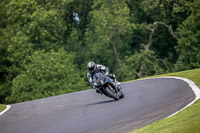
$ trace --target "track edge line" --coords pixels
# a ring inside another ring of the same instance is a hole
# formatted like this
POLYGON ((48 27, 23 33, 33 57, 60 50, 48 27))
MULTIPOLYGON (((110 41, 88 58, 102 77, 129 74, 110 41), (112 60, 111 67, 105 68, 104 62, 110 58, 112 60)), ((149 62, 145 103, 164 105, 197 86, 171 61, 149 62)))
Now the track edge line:
MULTIPOLYGON (((190 106, 195 102, 200 99, 200 89, 197 84, 193 81, 189 79, 181 77, 171 76, 166 76, 162 77, 156 77, 143 79, 133 80, 135 81, 144 80, 154 79, 159 78, 167 78, 178 79, 183 81, 187 83, 190 87, 190 89, 191 87, 196 97, 194 100, 184 107, 176 112, 172 114, 167 117, 166 118, 166 119, 171 117, 175 115, 185 109, 190 106)), ((132 82, 134 81, 128 81, 127 82, 123 82, 123 83, 132 82)))
POLYGON ((6 109, 4 109, 1 113, 0 111, 0 116, 4 114, 6 112, 11 108, 11 105, 6 105, 6 109))
POLYGON ((160 77, 163 78, 172 78, 181 80, 186 82, 190 87, 190 89, 191 87, 193 91, 196 97, 196 98, 187 105, 181 109, 167 117, 165 118, 169 118, 175 115, 185 109, 190 106, 199 99, 200 99, 200 89, 197 84, 193 81, 189 79, 180 77, 171 76, 168 76, 164 77, 160 77))

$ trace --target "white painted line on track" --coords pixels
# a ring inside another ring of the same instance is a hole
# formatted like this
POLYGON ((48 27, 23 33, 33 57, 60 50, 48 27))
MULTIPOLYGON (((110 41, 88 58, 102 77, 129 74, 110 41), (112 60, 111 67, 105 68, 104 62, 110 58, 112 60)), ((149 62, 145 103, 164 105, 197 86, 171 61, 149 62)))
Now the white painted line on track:
MULTIPOLYGON (((157 77, 151 78, 141 79, 137 79, 140 80, 146 80, 160 78, 169 78, 182 80, 186 82, 188 85, 189 83, 189 85, 192 89, 196 97, 194 100, 184 107, 178 111, 167 117, 165 118, 169 118, 175 115, 185 109, 190 106, 195 102, 200 99, 200 87, 199 89, 198 85, 194 84, 196 83, 194 82, 193 81, 186 78, 179 77, 173 76, 166 76, 164 77, 157 77)), ((122 83, 133 82, 131 81, 126 81, 128 82, 124 82, 122 83)), ((133 80, 136 81, 137 81, 137 80, 133 80)))
POLYGON ((11 105, 6 105, 6 109, 4 111, 0 112, 0 116, 4 114, 6 112, 11 108, 11 105))
MULTIPOLYGON (((189 83, 189 85, 192 89, 196 97, 194 100, 184 107, 178 111, 167 117, 168 118, 169 118, 175 115, 185 109, 190 106, 199 99, 200 99, 200 87, 199 89, 198 85, 194 84, 196 83, 194 82, 193 81, 186 78, 171 76, 167 76, 163 77, 159 77, 151 78, 146 78, 148 79, 163 78, 169 78, 182 80, 186 82, 188 85, 189 83)), ((143 80, 147 80, 145 79, 140 79, 143 80)))
POLYGON ((200 99, 200 91, 199 87, 195 84, 196 83, 191 80, 185 78, 179 77, 174 77, 168 76, 170 77, 160 77, 163 78, 173 78, 177 79, 182 80, 189 84, 189 85, 192 89, 196 97, 194 100, 180 110, 167 117, 168 118, 169 118, 175 115, 185 109, 190 106, 196 101, 199 99, 200 99))

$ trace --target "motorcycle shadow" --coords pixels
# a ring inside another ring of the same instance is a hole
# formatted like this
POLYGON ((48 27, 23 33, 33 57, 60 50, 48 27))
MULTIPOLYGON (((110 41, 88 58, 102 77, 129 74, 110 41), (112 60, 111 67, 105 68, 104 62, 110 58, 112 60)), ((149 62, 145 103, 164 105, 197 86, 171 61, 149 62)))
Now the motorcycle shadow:
POLYGON ((115 102, 115 100, 108 100, 106 101, 102 101, 93 103, 87 104, 90 105, 88 106, 93 105, 105 104, 108 103, 115 102))

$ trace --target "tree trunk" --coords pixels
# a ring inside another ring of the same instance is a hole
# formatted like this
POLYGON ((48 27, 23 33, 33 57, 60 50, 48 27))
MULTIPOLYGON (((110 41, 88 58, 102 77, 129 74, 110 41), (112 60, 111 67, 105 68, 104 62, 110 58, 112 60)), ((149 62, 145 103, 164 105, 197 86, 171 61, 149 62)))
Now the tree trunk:
POLYGON ((116 59, 119 66, 121 65, 121 61, 118 55, 118 54, 117 50, 114 44, 112 44, 114 54, 115 54, 116 59))
POLYGON ((150 32, 148 43, 145 45, 144 43, 140 44, 144 47, 145 51, 149 51, 150 48, 152 44, 152 39, 156 29, 158 25, 156 24, 154 24, 154 26, 151 30, 151 34, 150 32))
POLYGON ((138 78, 142 78, 142 74, 145 67, 146 66, 142 65, 141 64, 139 72, 136 73, 136 74, 138 78))
POLYGON ((173 31, 172 26, 171 24, 170 26, 165 24, 166 23, 160 22, 155 21, 153 25, 154 25, 152 29, 151 30, 151 34, 150 32, 149 38, 147 44, 142 43, 140 44, 144 47, 145 51, 149 51, 150 48, 152 44, 152 39, 156 29, 157 29, 158 25, 159 24, 163 25, 168 28, 169 31, 172 36, 177 40, 178 40, 178 34, 177 33, 173 31))
POLYGON ((158 25, 159 24, 163 25, 168 28, 169 31, 172 36, 177 40, 178 40, 178 33, 173 31, 172 26, 173 25, 168 25, 162 22, 158 22, 156 21, 155 20, 154 25, 158 25))

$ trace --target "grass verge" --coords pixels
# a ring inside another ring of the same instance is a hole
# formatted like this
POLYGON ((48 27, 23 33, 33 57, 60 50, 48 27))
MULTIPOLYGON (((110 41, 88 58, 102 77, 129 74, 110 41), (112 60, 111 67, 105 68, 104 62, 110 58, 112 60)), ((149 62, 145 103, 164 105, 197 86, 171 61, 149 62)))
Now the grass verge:
POLYGON ((2 112, 6 107, 6 105, 2 104, 0 104, 0 112, 2 112))
MULTIPOLYGON (((174 116, 170 117, 171 118, 156 121, 153 123, 141 128, 131 132, 132 133, 200 133, 200 100, 198 100, 192 105, 184 110, 180 112, 174 116)), ((149 77, 145 77, 148 78, 159 77, 168 76, 172 76, 181 77, 189 79, 193 81, 200 87, 200 69, 195 69, 193 70, 185 71, 174 73, 166 74, 162 75, 158 75, 149 77)))

